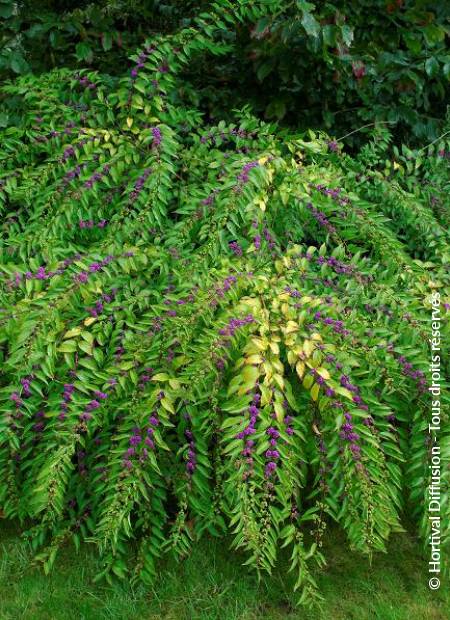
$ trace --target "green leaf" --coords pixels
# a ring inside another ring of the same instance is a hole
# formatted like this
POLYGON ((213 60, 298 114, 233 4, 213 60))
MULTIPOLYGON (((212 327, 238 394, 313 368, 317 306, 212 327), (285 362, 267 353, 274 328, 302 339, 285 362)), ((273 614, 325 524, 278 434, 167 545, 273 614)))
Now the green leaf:
POLYGON ((322 32, 323 40, 326 46, 330 47, 334 47, 336 44, 337 28, 333 25, 327 24, 322 28, 322 32))
POLYGON ((243 384, 242 389, 249 389, 254 386, 260 374, 258 368, 255 366, 245 366, 241 374, 243 380, 243 384))
POLYGON ((168 381, 170 378, 170 376, 166 373, 157 373, 153 375, 151 380, 153 381, 160 382, 168 381))
POLYGON ((257 76, 259 81, 263 81, 265 77, 267 77, 272 71, 275 65, 275 60, 273 59, 269 59, 264 62, 258 66, 257 71, 257 76))
POLYGON ((0 4, 0 17, 6 19, 10 18, 13 14, 14 10, 14 2, 11 0, 7 1, 9 2, 3 2, 3 0, 0 4))
POLYGON ((350 26, 346 25, 342 25, 344 26, 341 26, 341 31, 342 37, 344 44, 348 47, 350 47, 352 43, 354 38, 354 34, 353 30, 350 26))
POLYGON ((263 18, 259 19, 256 25, 255 30, 256 34, 261 34, 270 24, 270 20, 267 16, 263 18))
POLYGON ((286 112, 286 106, 284 102, 280 100, 275 100, 270 103, 267 107, 265 113, 268 118, 273 118, 282 119, 286 112))
POLYGON ((308 36, 317 37, 320 32, 320 24, 311 13, 305 11, 302 16, 301 23, 306 32, 308 36))
POLYGON ((91 63, 93 59, 93 51, 92 49, 88 44, 83 42, 84 43, 78 43, 76 46, 76 56, 78 60, 82 61, 86 61, 87 63, 91 63))
POLYGON ((25 73, 29 70, 29 66, 24 57, 18 52, 14 52, 10 57, 10 66, 13 71, 17 74, 21 74, 25 73))
POLYGON ((75 352, 77 349, 77 342, 74 340, 67 340, 61 344, 57 349, 58 352, 68 353, 75 352))
POLYGON ((422 29, 427 43, 429 46, 433 46, 444 41, 446 32, 443 28, 436 25, 430 24, 422 29))
POLYGON ((439 64, 435 57, 431 57, 426 60, 425 65, 425 70, 427 74, 431 77, 433 77, 437 75, 439 71, 439 64))
POLYGON ((406 44, 410 51, 417 55, 421 52, 422 46, 422 38, 414 33, 409 32, 405 32, 402 34, 404 41, 405 39, 406 44))
POLYGON ((112 47, 112 43, 113 39, 111 33, 107 32, 103 32, 101 40, 102 40, 102 46, 105 51, 109 51, 112 47))
POLYGON ((450 62, 446 62, 443 68, 443 73, 446 79, 450 80, 450 62))

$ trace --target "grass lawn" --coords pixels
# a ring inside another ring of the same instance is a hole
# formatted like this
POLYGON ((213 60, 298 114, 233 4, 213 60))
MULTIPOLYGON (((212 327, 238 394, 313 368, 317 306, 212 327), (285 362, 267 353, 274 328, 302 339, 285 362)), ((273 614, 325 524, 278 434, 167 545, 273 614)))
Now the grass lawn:
POLYGON ((206 539, 194 548, 192 555, 185 562, 165 561, 163 574, 151 589, 142 587, 132 588, 125 582, 118 582, 112 586, 92 582, 99 561, 91 548, 84 547, 78 555, 70 546, 61 551, 52 573, 46 578, 41 570, 30 567, 30 553, 27 544, 18 537, 16 528, 3 521, 0 525, 0 620, 217 620, 450 620, 450 587, 443 585, 438 593, 429 591, 427 583, 427 564, 411 535, 403 534, 391 542, 388 555, 376 555, 371 567, 363 557, 346 552, 343 535, 332 531, 326 542, 329 560, 328 569, 317 579, 325 599, 322 608, 311 612, 293 607, 290 591, 291 578, 281 563, 271 578, 266 578, 259 583, 252 572, 241 565, 243 557, 231 553, 222 541, 206 539))

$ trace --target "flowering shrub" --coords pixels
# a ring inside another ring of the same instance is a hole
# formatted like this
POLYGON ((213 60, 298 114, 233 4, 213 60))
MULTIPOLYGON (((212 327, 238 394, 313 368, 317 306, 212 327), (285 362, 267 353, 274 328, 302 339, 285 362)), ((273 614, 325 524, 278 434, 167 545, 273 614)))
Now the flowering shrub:
MULTIPOLYGON (((163 553, 187 554, 192 543, 205 532, 218 536, 232 532, 233 547, 244 550, 256 571, 272 571, 280 547, 289 547, 300 603, 311 603, 319 596, 311 569, 326 563, 320 546, 326 525, 333 519, 346 531, 350 547, 367 554, 383 550, 390 534, 400 531, 403 511, 412 515, 425 542, 431 529, 427 513, 430 449, 429 351, 431 300, 439 301, 444 324, 449 307, 449 262, 446 157, 450 142, 440 141, 421 154, 404 150, 385 163, 389 133, 383 133, 352 159, 339 144, 319 134, 288 135, 240 110, 234 123, 207 124, 195 105, 195 93, 183 88, 181 72, 199 54, 225 55, 230 44, 221 38, 217 22, 230 16, 206 14, 179 34, 151 39, 131 60, 130 71, 119 80, 93 72, 54 71, 39 77, 26 76, 2 87, 3 94, 21 101, 21 123, 2 131, 0 205, 3 221, 0 338, 3 367, 0 408, 0 504, 6 516, 29 523, 28 533, 47 571, 64 541, 95 541, 105 561, 103 575, 151 581, 163 553)), ((443 462, 443 489, 448 488, 450 445, 447 396, 442 394, 442 426, 439 437, 443 462)), ((448 495, 443 492, 442 542, 448 546, 450 531, 448 495)))

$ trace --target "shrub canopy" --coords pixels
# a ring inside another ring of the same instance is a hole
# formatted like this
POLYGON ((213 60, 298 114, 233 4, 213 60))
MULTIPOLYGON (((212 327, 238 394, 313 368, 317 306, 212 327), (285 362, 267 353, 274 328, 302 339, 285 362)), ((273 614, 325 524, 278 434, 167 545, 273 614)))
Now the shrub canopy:
MULTIPOLYGON (((96 542, 105 560, 104 574, 150 581, 155 574, 157 558, 169 551, 185 556, 192 542, 206 532, 217 536, 231 533, 233 547, 244 549, 253 568, 271 572, 281 547, 289 547, 300 602, 309 603, 319 596, 311 570, 326 561, 320 549, 323 532, 332 519, 345 530, 350 546, 367 554, 384 550, 387 537, 401 530, 404 512, 412 516, 426 544, 431 526, 427 511, 430 471, 430 319, 437 306, 444 335, 449 304, 448 177, 449 140, 443 139, 418 151, 390 147, 391 134, 382 125, 357 156, 346 155, 341 143, 319 132, 293 133, 256 119, 247 108, 233 111, 234 121, 211 122, 198 110, 198 94, 182 73, 206 56, 222 58, 231 50, 222 24, 249 17, 224 11, 202 15, 194 24, 172 35, 152 37, 131 58, 132 66, 122 78, 91 71, 56 70, 36 77, 28 75, 2 87, 2 95, 18 102, 18 122, 3 130, 0 155, 3 168, 0 196, 3 219, 0 341, 3 367, 0 410, 0 504, 8 517, 17 517, 29 524, 28 533, 48 571, 61 544, 68 540, 96 542)), ((450 534, 448 491, 450 444, 447 393, 441 395, 441 427, 438 436, 442 462, 442 544, 448 546, 450 534)), ((445 344, 441 339, 441 376, 445 374, 445 344)))

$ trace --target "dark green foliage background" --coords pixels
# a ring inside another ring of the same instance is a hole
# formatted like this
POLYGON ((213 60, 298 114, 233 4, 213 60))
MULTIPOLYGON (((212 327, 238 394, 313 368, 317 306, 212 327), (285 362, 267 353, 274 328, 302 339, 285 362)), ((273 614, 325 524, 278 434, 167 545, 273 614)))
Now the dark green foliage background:
MULTIPOLYGON (((229 27, 224 35, 234 44, 231 53, 217 63, 210 55, 187 71, 197 87, 201 108, 221 118, 232 100, 237 108, 249 101, 255 112, 299 128, 323 128, 337 135, 343 135, 360 125, 376 120, 388 122, 399 140, 410 144, 435 139, 441 130, 448 110, 450 74, 449 29, 450 5, 446 2, 419 0, 367 0, 356 2, 345 0, 315 3, 300 0, 273 3, 267 2, 267 16, 229 27)), ((151 34, 174 32, 193 23, 194 17, 212 6, 211 2, 160 2, 156 0, 120 0, 93 2, 20 1, 1 0, 0 5, 0 74, 5 77, 46 71, 55 67, 89 67, 118 76, 126 67, 129 54, 151 34)), ((359 134, 348 140, 352 144, 361 142, 359 134)))

